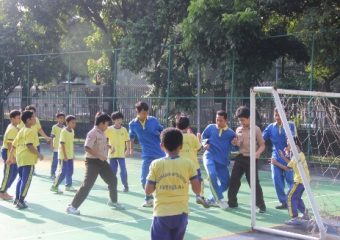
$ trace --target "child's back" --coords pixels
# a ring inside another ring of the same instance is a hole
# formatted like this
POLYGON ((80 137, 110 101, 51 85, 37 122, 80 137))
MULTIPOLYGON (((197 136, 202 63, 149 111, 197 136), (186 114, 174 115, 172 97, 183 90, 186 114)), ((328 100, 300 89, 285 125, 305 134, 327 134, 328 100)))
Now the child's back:
POLYGON ((149 182, 156 182, 154 209, 154 216, 171 216, 180 214, 184 213, 188 213, 189 185, 191 178, 197 176, 197 172, 192 162, 188 159, 181 157, 173 158, 167 157, 160 159, 156 160, 151 164, 150 169, 150 173, 148 179, 149 182))
POLYGON ((196 169, 199 169, 200 167, 197 156, 198 151, 201 149, 201 144, 198 139, 194 134, 190 133, 183 133, 183 144, 182 148, 180 152, 180 156, 184 158, 190 159, 193 163, 196 169))
MULTIPOLYGON (((303 184, 302 179, 302 178, 298 169, 297 163, 294 158, 288 164, 287 166, 290 168, 292 168, 294 172, 294 183, 299 183, 303 184)), ((304 169, 304 171, 307 177, 308 181, 310 181, 310 175, 308 167, 305 156, 303 152, 300 152, 299 154, 300 162, 301 162, 304 169)))

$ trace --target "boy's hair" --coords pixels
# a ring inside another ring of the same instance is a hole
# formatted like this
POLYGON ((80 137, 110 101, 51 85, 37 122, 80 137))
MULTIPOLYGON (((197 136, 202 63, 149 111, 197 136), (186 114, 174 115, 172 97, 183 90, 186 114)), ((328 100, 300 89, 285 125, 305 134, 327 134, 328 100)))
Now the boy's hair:
POLYGON ((66 123, 68 123, 73 120, 76 120, 76 117, 72 115, 68 115, 68 117, 67 115, 65 119, 66 123))
POLYGON ((27 120, 33 117, 34 113, 30 110, 26 110, 22 112, 21 116, 21 120, 22 120, 25 125, 27 121, 27 120))
POLYGON ((62 117, 66 117, 65 113, 61 112, 59 112, 56 114, 56 118, 62 117))
MULTIPOLYGON (((284 113, 288 114, 286 113, 288 113, 288 109, 286 106, 284 109, 284 113)), ((279 113, 277 107, 275 107, 274 110, 274 112, 279 113)))
POLYGON ((181 132, 178 129, 174 128, 166 128, 166 129, 162 131, 160 138, 161 138, 161 142, 166 150, 171 151, 169 152, 176 150, 179 146, 183 145, 183 136, 181 132))
POLYGON ((135 106, 135 109, 136 107, 138 113, 144 110, 144 111, 148 111, 149 109, 149 107, 147 103, 143 102, 137 102, 135 106))
POLYGON ((294 141, 296 145, 300 148, 301 151, 303 151, 302 144, 298 137, 294 137, 294 141))
POLYGON ((185 116, 181 116, 178 121, 177 123, 176 121, 176 127, 181 130, 185 130, 186 129, 190 126, 190 122, 189 118, 185 116))
POLYGON ((114 112, 111 114, 111 119, 114 120, 119 119, 123 119, 124 117, 122 113, 118 111, 114 112))
POLYGON ((216 115, 219 116, 225 117, 224 118, 226 121, 227 119, 227 114, 224 110, 221 110, 217 111, 216 115))
POLYGON ((32 105, 29 105, 25 107, 25 110, 33 111, 35 113, 36 112, 36 108, 32 105))
POLYGON ((102 123, 109 122, 111 122, 111 119, 109 115, 104 112, 99 112, 96 114, 95 121, 95 125, 97 126, 102 123))
POLYGON ((245 106, 242 106, 237 109, 235 114, 237 118, 249 118, 250 116, 250 110, 249 108, 245 106))
POLYGON ((10 118, 14 118, 21 115, 21 112, 18 110, 12 110, 9 115, 10 118))

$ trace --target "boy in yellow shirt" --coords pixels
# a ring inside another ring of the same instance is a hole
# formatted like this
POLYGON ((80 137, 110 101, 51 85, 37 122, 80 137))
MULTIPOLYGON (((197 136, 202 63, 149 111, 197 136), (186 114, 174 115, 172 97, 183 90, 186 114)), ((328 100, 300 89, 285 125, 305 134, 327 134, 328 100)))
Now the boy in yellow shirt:
POLYGON ((119 163, 120 169, 120 173, 121 181, 124 187, 123 192, 128 192, 129 190, 127 176, 127 172, 125 160, 125 156, 129 155, 130 151, 130 142, 128 132, 125 127, 122 126, 122 122, 124 117, 121 112, 114 112, 111 116, 112 121, 113 119, 114 124, 105 131, 105 134, 108 139, 109 146, 111 151, 109 151, 108 156, 110 160, 110 165, 113 172, 116 177, 118 165, 119 163))
POLYGON ((209 204, 205 201, 204 196, 204 185, 203 180, 201 175, 201 171, 199 161, 197 155, 198 151, 202 148, 202 146, 199 140, 193 133, 187 131, 190 127, 190 122, 189 118, 185 116, 181 116, 176 122, 176 127, 182 132, 183 136, 183 144, 182 148, 180 152, 180 156, 191 160, 197 170, 197 175, 199 180, 201 184, 201 190, 200 194, 196 195, 196 202, 197 204, 201 204, 206 208, 210 208, 209 204))
POLYGON ((155 191, 155 197, 153 215, 153 220, 151 228, 151 239, 156 240, 160 239, 164 240, 183 239, 188 221, 188 217, 189 183, 191 183, 192 189, 195 194, 200 194, 200 183, 197 176, 197 170, 191 160, 179 156, 179 154, 183 144, 183 135, 178 129, 172 128, 166 128, 161 134, 161 146, 168 156, 153 161, 150 166, 150 170, 147 179, 145 190, 146 195, 150 195, 155 191))
POLYGON ((21 116, 21 120, 25 125, 18 133, 16 137, 13 142, 9 157, 8 164, 13 164, 15 160, 14 156, 16 156, 16 160, 18 167, 19 177, 16 189, 16 197, 14 203, 18 209, 23 209, 28 208, 24 200, 27 195, 31 182, 33 175, 35 165, 38 159, 42 160, 43 156, 38 152, 37 148, 39 141, 38 137, 36 133, 32 128, 36 121, 35 117, 32 111, 24 111, 21 116))
MULTIPOLYGON (((36 131, 37 134, 39 134, 44 137, 45 141, 49 143, 51 140, 51 138, 47 136, 47 135, 42 128, 40 121, 36 114, 36 108, 34 106, 30 105, 25 107, 25 111, 32 111, 36 120, 36 122, 32 127, 32 129, 36 131)), ((19 126, 20 130, 24 125, 23 121, 19 126)), ((39 142, 38 150, 40 151, 40 144, 39 142)))
POLYGON ((72 115, 68 115, 65 120, 66 120, 66 127, 61 130, 60 137, 58 152, 59 168, 59 172, 53 184, 50 189, 52 192, 59 193, 63 193, 58 188, 61 182, 65 179, 65 191, 75 192, 77 191, 72 185, 72 178, 74 167, 73 158, 74 160, 74 131, 76 124, 76 118, 72 115))
POLYGON ((58 164, 58 151, 60 138, 60 134, 62 130, 65 126, 64 124, 65 122, 65 114, 60 112, 56 114, 56 118, 57 122, 56 124, 52 126, 51 135, 51 137, 53 141, 51 141, 51 147, 53 150, 53 155, 51 167, 51 179, 55 179, 56 175, 55 175, 58 164))
MULTIPOLYGON (((39 118, 38 118, 36 113, 36 109, 33 105, 29 105, 25 107, 25 111, 27 111, 28 110, 33 112, 34 114, 35 120, 36 118, 36 122, 32 127, 32 129, 36 132, 38 139, 38 144, 37 148, 40 153, 40 145, 39 134, 44 137, 45 141, 48 143, 50 143, 51 139, 52 138, 48 137, 42 128, 39 118)), ((23 126, 24 128, 24 123, 21 121, 21 122, 18 126, 20 130, 23 126)), ((36 175, 36 171, 34 169, 33 174, 34 175, 36 175)))
POLYGON ((6 162, 8 158, 8 154, 11 149, 12 145, 12 143, 14 140, 19 131, 17 127, 21 120, 20 118, 20 114, 21 114, 19 110, 12 110, 9 115, 10 119, 10 123, 8 126, 4 135, 2 149, 1 153, 5 164, 4 165, 4 171, 3 178, 0 191, 0 198, 4 200, 12 200, 13 197, 7 193, 7 191, 10 187, 14 181, 17 175, 17 165, 18 164, 14 163, 10 165, 6 163, 6 162))
MULTIPOLYGON (((291 187, 287 195, 287 199, 288 211, 291 219, 284 222, 288 225, 300 225, 301 223, 300 219, 298 215, 298 211, 303 212, 302 220, 308 220, 310 219, 307 208, 306 208, 304 203, 302 199, 302 195, 305 189, 303 183, 299 170, 297 166, 297 162, 292 156, 291 145, 287 142, 287 147, 284 149, 285 153, 279 150, 280 157, 288 164, 285 166, 274 159, 272 159, 272 163, 285 171, 290 170, 288 169, 293 169, 294 173, 294 183, 291 187)), ((299 155, 299 159, 304 169, 304 171, 308 181, 310 181, 310 176, 308 167, 304 153, 302 151, 302 145, 300 141, 297 137, 294 137, 294 141, 297 147, 299 155)))

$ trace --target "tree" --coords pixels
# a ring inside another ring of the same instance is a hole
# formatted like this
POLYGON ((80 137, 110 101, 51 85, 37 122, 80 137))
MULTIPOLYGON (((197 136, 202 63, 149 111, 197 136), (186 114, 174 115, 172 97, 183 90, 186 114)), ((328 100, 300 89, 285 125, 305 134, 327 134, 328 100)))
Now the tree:
POLYGON ((211 62, 213 67, 225 69, 230 65, 227 60, 229 51, 234 51, 235 57, 236 84, 235 89, 243 89, 237 93, 246 97, 249 93, 249 87, 262 81, 261 75, 272 67, 272 63, 278 58, 283 56, 293 59, 297 62, 307 62, 309 58, 305 45, 294 36, 288 36, 284 38, 272 38, 271 35, 284 34, 288 32, 289 25, 285 19, 278 14, 274 14, 270 8, 281 8, 281 12, 289 12, 289 9, 296 5, 293 1, 282 5, 273 6, 268 4, 269 1, 235 1, 213 0, 201 1, 195 0, 190 3, 188 16, 183 22, 183 32, 184 42, 187 49, 194 49, 195 53, 202 62, 211 62))

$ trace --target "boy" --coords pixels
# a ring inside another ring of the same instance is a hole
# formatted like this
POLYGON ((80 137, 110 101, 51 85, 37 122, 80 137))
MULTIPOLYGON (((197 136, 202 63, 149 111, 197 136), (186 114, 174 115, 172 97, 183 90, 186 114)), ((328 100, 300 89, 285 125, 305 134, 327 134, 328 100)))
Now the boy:
POLYGON ((12 145, 12 143, 14 140, 19 131, 17 127, 21 120, 20 119, 20 111, 16 110, 12 110, 9 115, 10 119, 10 123, 7 128, 3 138, 3 142, 1 154, 5 164, 4 165, 4 173, 0 191, 0 198, 7 201, 8 200, 12 200, 13 197, 7 193, 7 191, 10 187, 14 181, 17 175, 17 165, 18 164, 14 163, 10 165, 6 162, 8 158, 8 154, 11 149, 12 145))
MULTIPOLYGON (((36 132, 38 139, 38 144, 37 149, 40 153, 40 145, 39 134, 44 137, 45 141, 48 143, 50 143, 51 139, 52 138, 48 137, 42 128, 40 121, 36 115, 36 108, 34 106, 30 105, 25 107, 25 110, 32 111, 36 120, 36 124, 32 126, 32 129, 36 132)), ((22 121, 19 125, 19 129, 21 129, 24 125, 24 123, 22 121)), ((37 175, 35 170, 34 168, 33 175, 37 175)))
POLYGON ((182 132, 183 138, 183 145, 179 155, 184 158, 190 159, 193 163, 195 167, 197 170, 197 175, 199 180, 201 184, 201 190, 200 194, 196 195, 196 203, 201 204, 206 208, 210 207, 208 203, 205 201, 204 196, 204 185, 203 180, 201 174, 200 165, 197 156, 198 151, 203 147, 197 137, 193 134, 187 132, 190 126, 190 122, 188 117, 182 116, 177 121, 177 129, 178 129, 182 132))
POLYGON ((66 127, 61 130, 58 150, 59 172, 50 190, 56 193, 62 193, 58 188, 59 184, 65 179, 65 191, 75 192, 76 190, 72 185, 72 178, 74 167, 74 161, 73 163, 74 155, 74 131, 76 124, 76 119, 73 115, 69 115, 65 118, 66 122, 66 127))
POLYGON ((178 156, 183 143, 183 137, 181 132, 174 128, 166 128, 161 135, 161 145, 163 149, 167 154, 166 157, 153 161, 150 166, 150 169, 145 190, 146 195, 151 195, 155 190, 155 201, 153 215, 153 220, 151 228, 151 239, 156 240, 160 239, 164 240, 183 239, 188 221, 188 207, 189 193, 188 195, 189 181, 191 184, 192 189, 195 194, 200 194, 200 183, 197 177, 197 170, 191 160, 178 156))
POLYGON ((58 151, 59 147, 60 135, 61 132, 64 127, 65 119, 65 114, 63 113, 57 113, 56 116, 57 124, 53 125, 51 133, 51 137, 53 141, 51 141, 52 145, 51 147, 53 150, 53 155, 51 169, 51 179, 55 179, 56 175, 55 174, 57 168, 58 162, 58 151))
POLYGON ((34 168, 36 163, 38 159, 43 160, 43 156, 38 152, 37 148, 39 141, 38 137, 35 131, 32 127, 36 124, 36 120, 33 111, 24 111, 21 116, 21 120, 25 125, 19 132, 13 142, 8 165, 15 163, 14 156, 16 156, 16 160, 18 167, 19 177, 18 182, 16 188, 16 197, 14 203, 19 210, 24 209, 28 207, 24 200, 26 196, 30 186, 33 175, 34 168))
MULTIPOLYGON (((135 139, 137 138, 141 146, 142 150, 142 162, 141 181, 143 189, 144 189, 146 182, 146 178, 148 174, 150 165, 153 160, 160 158, 165 156, 165 155, 160 146, 160 134, 163 128, 155 117, 148 116, 149 107, 146 103, 142 102, 138 102, 135 106, 136 107, 137 117, 129 123, 129 134, 131 145, 131 155, 133 155, 133 144, 135 139)), ((145 195, 145 201, 142 206, 145 207, 153 207, 153 195, 145 195)))
MULTIPOLYGON (((32 129, 36 131, 37 134, 39 134, 44 137, 45 140, 48 144, 51 140, 51 138, 47 136, 43 129, 42 128, 39 118, 36 115, 36 108, 34 106, 30 105, 28 106, 26 106, 25 109, 27 111, 32 111, 36 120, 36 123, 33 127, 32 125, 32 129)), ((19 127, 20 128, 24 126, 24 125, 22 122, 19 127)), ((40 151, 39 147, 38 145, 38 150, 40 151)), ((40 143, 39 144, 40 146, 40 143)))
POLYGON ((210 184, 210 188, 213 196, 209 201, 209 205, 219 207, 225 211, 228 207, 228 203, 224 199, 223 192, 227 191, 229 184, 229 172, 228 168, 229 164, 229 157, 232 145, 232 141, 236 136, 235 132, 228 128, 227 121, 227 112, 221 110, 216 113, 216 124, 211 124, 206 127, 202 134, 202 144, 205 150, 203 157, 204 166, 205 166, 210 184))
POLYGON ((96 116, 94 128, 88 132, 84 145, 86 154, 85 155, 86 158, 85 163, 85 177, 84 181, 82 185, 76 194, 71 204, 67 207, 66 212, 69 214, 80 215, 79 207, 84 201, 88 195, 96 180, 99 174, 108 186, 109 191, 110 195, 110 199, 108 205, 118 210, 122 210, 125 208, 117 202, 117 178, 113 173, 110 166, 107 161, 108 152, 107 139, 104 132, 108 127, 110 120, 111 122, 110 116, 104 113, 98 113, 96 116))
MULTIPOLYGON (((297 162, 294 158, 290 160, 287 156, 292 156, 291 146, 288 143, 285 151, 288 155, 284 155, 282 151, 280 151, 280 155, 283 160, 287 163, 287 167, 293 169, 294 173, 294 183, 291 187, 288 193, 288 200, 287 198, 288 206, 288 211, 291 219, 285 222, 286 224, 291 225, 297 225, 301 224, 300 220, 298 216, 298 209, 303 215, 302 219, 306 220, 310 219, 308 212, 302 199, 302 195, 305 189, 303 183, 302 178, 297 166, 297 162)), ((304 153, 302 151, 302 145, 298 138, 294 136, 294 141, 297 147, 299 155, 299 159, 304 169, 308 181, 310 182, 310 176, 308 166, 305 157, 304 153)), ((278 162, 278 161, 272 158, 272 164, 281 168, 285 169, 286 167, 278 162)))
MULTIPOLYGON (((274 159, 286 166, 288 164, 280 157, 279 153, 280 149, 282 151, 287 147, 286 134, 283 128, 282 121, 279 114, 277 109, 275 107, 274 112, 274 116, 275 122, 268 125, 263 132, 263 137, 265 141, 270 140, 273 146, 272 149, 272 154, 271 159, 274 159)), ((275 207, 278 209, 287 209, 287 196, 285 192, 285 180, 290 188, 293 183, 293 172, 287 168, 285 170, 278 167, 272 164, 271 167, 273 183, 276 190, 277 196, 281 204, 275 207)), ((289 122, 289 126, 293 136, 296 136, 296 131, 294 123, 289 122)))
POLYGON ((121 112, 114 112, 111 116, 112 121, 114 122, 113 126, 109 127, 105 132, 106 137, 108 138, 108 142, 111 150, 109 153, 110 165, 115 176, 117 173, 118 163, 120 167, 120 175, 122 183, 124 187, 123 192, 128 192, 129 190, 127 178, 127 172, 125 160, 125 156, 130 153, 130 146, 128 133, 125 127, 122 126, 122 122, 124 117, 121 112))
MULTIPOLYGON (((240 153, 235 160, 232 171, 230 181, 230 186, 228 192, 228 204, 230 208, 234 208, 238 207, 237 198, 237 194, 241 185, 241 179, 244 173, 249 186, 250 186, 250 120, 250 112, 249 108, 243 106, 238 108, 235 115, 238 119, 240 126, 236 130, 237 138, 234 139, 232 143, 239 147, 239 151, 240 153)), ((262 188, 259 181, 257 163, 256 166, 256 204, 259 209, 260 213, 266 213, 266 206, 263 197, 263 193, 262 188)), ((258 160, 260 156, 265 150, 265 145, 260 128, 256 125, 256 144, 257 142, 256 159, 258 160)))

